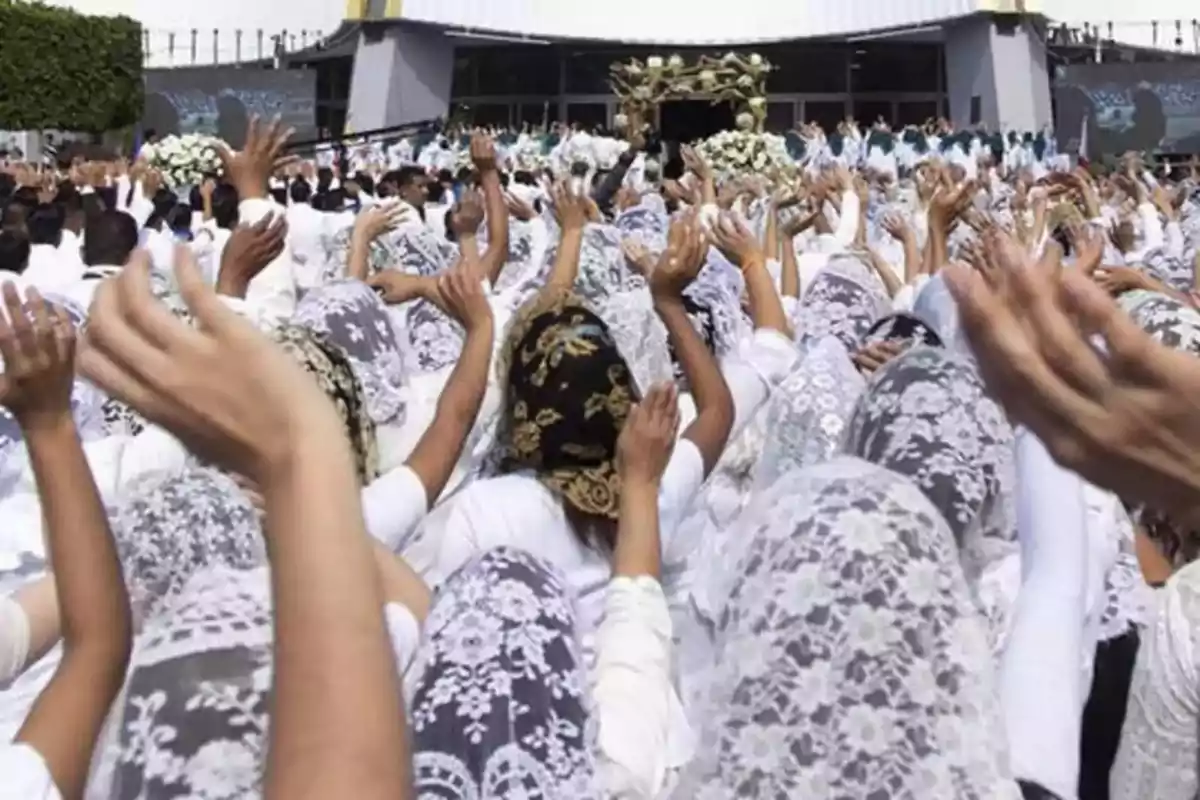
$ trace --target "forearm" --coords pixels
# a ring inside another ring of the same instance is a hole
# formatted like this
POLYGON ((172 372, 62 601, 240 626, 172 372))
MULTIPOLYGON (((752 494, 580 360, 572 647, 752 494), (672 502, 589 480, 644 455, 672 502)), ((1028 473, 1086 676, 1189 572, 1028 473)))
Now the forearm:
POLYGON ((347 267, 347 277, 354 280, 365 281, 369 278, 369 268, 370 240, 364 236, 354 233, 351 238, 347 267))
POLYGON ((90 641, 104 644, 104 649, 116 654, 128 653, 131 631, 129 602, 119 561, 108 525, 107 517, 72 419, 68 412, 52 425, 26 431, 26 441, 43 511, 49 559, 54 573, 64 645, 68 649, 90 641))
POLYGON ((362 509, 349 450, 341 431, 332 427, 321 435, 313 431, 289 464, 268 477, 264 490, 275 621, 275 675, 271 709, 272 735, 265 780, 267 798, 350 796, 370 798, 408 797, 411 781, 403 703, 383 616, 383 595, 374 556, 362 522, 362 509))
POLYGON ((509 244, 509 229, 508 212, 505 202, 498 172, 489 169, 481 176, 486 210, 489 241, 487 251, 482 258, 485 274, 491 285, 495 285, 507 260, 509 244))
POLYGON ((661 569, 661 552, 658 511, 658 483, 649 481, 623 482, 621 491, 617 543, 613 561, 613 576, 635 577, 646 576, 658 579, 661 569))
POLYGON ((800 282, 798 264, 795 252, 794 239, 790 237, 784 237, 781 260, 781 274, 780 295, 786 297, 799 298, 800 282))
POLYGON ((469 333, 459 358, 438 401, 436 414, 433 422, 420 439, 407 463, 424 485, 429 505, 435 504, 445 487, 461 455, 464 443, 475 423, 486 389, 491 362, 493 337, 491 328, 487 327, 469 333))
POLYGON ((760 260, 743 265, 743 274, 750 303, 753 322, 756 328, 769 328, 788 335, 789 329, 788 320, 778 292, 764 262, 760 260))
POLYGON ((573 288, 577 278, 583 234, 582 228, 562 231, 554 264, 546 286, 547 289, 553 288, 557 290, 569 290, 573 288))

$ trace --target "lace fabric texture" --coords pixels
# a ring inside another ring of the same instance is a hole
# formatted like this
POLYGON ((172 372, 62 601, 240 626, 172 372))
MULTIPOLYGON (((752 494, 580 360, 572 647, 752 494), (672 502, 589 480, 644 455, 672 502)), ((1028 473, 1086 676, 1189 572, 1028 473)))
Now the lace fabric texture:
POLYGON ((707 688, 704 741, 674 796, 679 798, 912 797, 994 798, 1016 796, 1016 784, 1010 779, 987 638, 958 565, 953 537, 941 516, 913 483, 880 467, 841 456, 820 466, 789 472, 751 504, 738 523, 735 535, 749 538, 749 552, 717 628, 718 662, 707 688))

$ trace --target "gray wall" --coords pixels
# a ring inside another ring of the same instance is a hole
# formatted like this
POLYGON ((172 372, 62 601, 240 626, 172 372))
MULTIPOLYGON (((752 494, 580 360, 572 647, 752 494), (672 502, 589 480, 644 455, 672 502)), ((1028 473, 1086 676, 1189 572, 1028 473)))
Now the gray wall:
POLYGON ((379 29, 367 29, 360 36, 352 76, 347 123, 347 131, 359 132, 412 123, 447 115, 449 108, 454 58, 454 41, 435 29, 394 25, 379 29))
POLYGON ((996 19, 989 15, 974 15, 948 25, 945 47, 948 97, 951 117, 956 126, 962 127, 971 124, 971 97, 980 97, 980 122, 993 129, 1037 130, 1051 123, 1050 89, 1043 36, 1025 26, 996 25, 996 19))

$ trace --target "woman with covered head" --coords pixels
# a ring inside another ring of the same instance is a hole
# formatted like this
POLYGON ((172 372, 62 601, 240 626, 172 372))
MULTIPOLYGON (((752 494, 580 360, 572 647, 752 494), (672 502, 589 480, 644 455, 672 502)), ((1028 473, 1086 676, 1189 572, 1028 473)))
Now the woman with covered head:
MULTIPOLYGON (((636 657, 593 646, 593 636, 604 619, 632 605, 638 613, 657 620, 659 655, 670 650, 670 622, 659 584, 631 599, 618 588, 605 593, 621 543, 617 520, 632 487, 623 484, 616 465, 618 435, 645 388, 636 385, 607 325, 573 293, 587 212, 585 200, 560 187, 554 195, 563 233, 547 286, 523 308, 511 327, 501 358, 506 373, 505 408, 498 440, 498 475, 473 482, 435 511, 423 525, 420 540, 404 554, 433 585, 440 585, 451 574, 480 553, 502 546, 523 550, 552 564, 578 598, 577 632, 583 637, 583 663, 601 681, 606 660, 636 657)), ((697 415, 675 446, 657 489, 657 510, 666 550, 681 514, 721 454, 732 422, 732 401, 716 361, 695 330, 679 297, 702 266, 707 248, 695 215, 686 215, 673 225, 669 245, 654 271, 651 292, 696 400, 697 415)), ((629 771, 659 775, 682 762, 687 728, 675 699, 659 719, 627 720, 626 737, 657 735, 659 744, 646 744, 659 760, 648 767, 628 765, 629 771)))

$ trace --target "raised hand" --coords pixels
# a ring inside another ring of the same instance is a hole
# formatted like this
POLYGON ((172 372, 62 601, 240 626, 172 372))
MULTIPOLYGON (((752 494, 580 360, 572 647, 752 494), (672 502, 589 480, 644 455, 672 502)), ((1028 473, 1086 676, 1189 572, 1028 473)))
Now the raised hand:
POLYGON ((400 225, 415 218, 410 207, 398 200, 389 200, 384 203, 364 209, 356 217, 353 232, 353 237, 363 243, 370 243, 384 234, 396 229, 400 225))
POLYGON ((199 326, 193 328, 179 321, 152 296, 149 283, 150 256, 138 250, 120 275, 104 282, 96 293, 79 362, 81 374, 176 436, 196 454, 231 473, 242 475, 265 488, 287 471, 307 442, 345 439, 336 411, 311 376, 242 317, 226 307, 204 283, 189 248, 178 247, 174 258, 179 291, 199 326))
POLYGON ((452 229, 458 236, 471 236, 476 234, 484 219, 485 214, 482 194, 474 190, 469 190, 464 192, 452 211, 450 223, 452 229))
POLYGON ((440 304, 449 315, 455 319, 468 331, 478 328, 490 328, 493 321, 492 311, 484 292, 482 283, 476 270, 463 262, 438 278, 437 290, 441 300, 440 304))
POLYGON ((1200 364, 1193 356, 1166 348, 1145 333, 1086 274, 1035 264, 1025 255, 1025 262, 1006 276, 1012 290, 1001 295, 980 275, 956 264, 946 268, 946 276, 990 392, 1001 401, 1012 418, 1036 433, 1056 460, 1092 482, 1125 498, 1164 512, 1182 525, 1200 525, 1200 364), (1102 357, 1088 340, 1094 333, 1104 341, 1105 353, 1102 357))
POLYGON ((2 289, 4 313, 0 315, 0 353, 3 357, 3 372, 0 376, 0 404, 7 408, 25 431, 70 418, 70 403, 74 374, 75 338, 74 327, 65 312, 46 303, 36 289, 30 288, 24 306, 15 284, 5 283, 2 289))
POLYGON ((758 240, 745 224, 732 213, 723 211, 709 233, 711 243, 731 261, 743 269, 765 264, 765 256, 758 240))
POLYGON ((244 297, 251 281, 258 275, 283 252, 288 228, 286 219, 282 214, 274 215, 269 214, 252 226, 241 225, 232 233, 222 254, 218 283, 218 293, 236 297, 244 297))
POLYGON ((676 218, 669 231, 667 245, 650 277, 651 292, 669 296, 678 296, 697 276, 704 263, 708 246, 697 212, 691 211, 676 218))
POLYGON ((267 197, 268 181, 283 156, 286 143, 294 132, 292 128, 282 128, 278 116, 268 125, 262 124, 256 114, 249 122, 245 145, 241 151, 234 151, 223 143, 218 143, 217 152, 224 166, 226 178, 237 190, 240 200, 267 197))
POLYGON ((551 191, 554 213, 559 225, 564 231, 573 230, 582 230, 589 221, 590 213, 588 199, 585 195, 575 192, 567 182, 560 182, 553 187, 551 191))
POLYGON ((652 387, 643 399, 631 409, 617 443, 617 466, 624 485, 658 486, 673 451, 680 422, 677 391, 674 384, 668 383, 652 387))
POLYGON ((480 173, 495 171, 497 167, 497 157, 493 140, 485 134, 476 132, 472 137, 470 143, 470 154, 472 162, 480 173))

